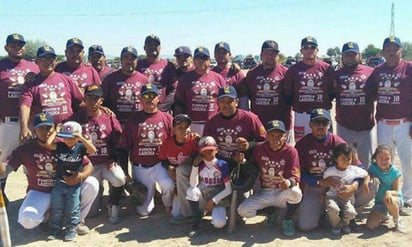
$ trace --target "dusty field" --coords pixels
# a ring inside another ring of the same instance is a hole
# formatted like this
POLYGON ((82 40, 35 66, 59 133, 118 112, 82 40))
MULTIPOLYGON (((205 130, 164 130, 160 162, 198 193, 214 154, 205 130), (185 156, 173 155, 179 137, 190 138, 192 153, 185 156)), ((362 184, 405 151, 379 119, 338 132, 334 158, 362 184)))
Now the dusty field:
POLYGON ((297 236, 293 238, 284 237, 281 233, 280 228, 271 229, 266 226, 263 215, 249 220, 243 225, 239 226, 236 234, 228 235, 226 229, 215 230, 207 220, 202 222, 203 232, 195 240, 191 240, 186 236, 191 224, 175 226, 170 224, 162 206, 157 206, 151 216, 141 220, 132 208, 125 208, 122 213, 123 221, 117 225, 110 225, 105 214, 86 221, 91 230, 87 236, 79 236, 74 243, 65 243, 59 240, 46 242, 47 232, 38 229, 30 230, 25 230, 16 222, 18 209, 24 197, 26 185, 25 177, 21 169, 11 174, 8 181, 7 193, 10 199, 8 211, 13 246, 106 246, 192 246, 273 246, 353 246, 409 246, 412 241, 412 217, 403 217, 409 230, 409 234, 402 234, 392 231, 392 225, 383 226, 374 232, 369 232, 363 229, 364 220, 358 223, 362 230, 358 233, 353 233, 337 238, 333 237, 325 226, 309 234, 298 232, 297 236))

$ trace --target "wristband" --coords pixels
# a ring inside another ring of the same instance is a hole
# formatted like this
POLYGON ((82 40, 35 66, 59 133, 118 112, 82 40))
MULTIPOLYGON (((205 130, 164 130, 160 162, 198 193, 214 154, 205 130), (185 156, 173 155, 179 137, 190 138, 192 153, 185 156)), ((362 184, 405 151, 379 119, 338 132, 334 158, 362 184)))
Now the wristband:
POLYGON ((294 180, 290 179, 287 180, 290 182, 290 185, 287 187, 292 188, 294 186, 294 182, 293 184, 294 180))

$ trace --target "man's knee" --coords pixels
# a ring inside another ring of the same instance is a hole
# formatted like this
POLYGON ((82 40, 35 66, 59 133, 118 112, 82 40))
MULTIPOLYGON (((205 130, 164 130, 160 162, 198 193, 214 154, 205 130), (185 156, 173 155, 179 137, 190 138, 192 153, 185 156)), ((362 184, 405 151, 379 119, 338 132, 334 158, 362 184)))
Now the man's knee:
POLYGON ((39 215, 36 209, 32 208, 26 208, 23 212, 19 214, 18 223, 19 223, 26 229, 33 229, 42 223, 44 219, 44 216, 39 215))

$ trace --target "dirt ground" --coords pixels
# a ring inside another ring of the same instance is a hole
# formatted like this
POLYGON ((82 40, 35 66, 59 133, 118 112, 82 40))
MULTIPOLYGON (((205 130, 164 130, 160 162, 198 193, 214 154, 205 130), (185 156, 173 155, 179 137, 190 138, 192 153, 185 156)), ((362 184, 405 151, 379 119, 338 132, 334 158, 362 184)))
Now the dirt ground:
POLYGON ((182 225, 173 225, 169 223, 163 206, 158 203, 153 213, 147 218, 140 218, 132 207, 125 207, 122 213, 122 223, 111 226, 105 213, 96 218, 87 219, 86 223, 92 229, 88 235, 78 237, 75 242, 67 243, 60 240, 45 242, 48 232, 40 229, 28 230, 23 229, 17 222, 18 210, 23 200, 27 183, 23 172, 21 168, 15 173, 10 174, 6 191, 10 201, 8 212, 12 242, 12 246, 39 246, 43 247, 52 246, 166 246, 223 246, 227 247, 238 246, 327 246, 397 246, 409 246, 412 242, 412 216, 403 218, 409 230, 409 234, 401 234, 392 230, 393 225, 383 226, 371 233, 363 228, 365 220, 358 222, 361 231, 337 238, 332 236, 328 228, 324 226, 309 234, 300 232, 293 238, 282 236, 280 227, 273 229, 266 226, 264 216, 259 216, 247 220, 246 224, 238 226, 236 233, 228 235, 226 228, 218 230, 213 228, 208 217, 202 223, 202 233, 195 239, 188 239, 187 234, 190 229, 190 224, 182 225))

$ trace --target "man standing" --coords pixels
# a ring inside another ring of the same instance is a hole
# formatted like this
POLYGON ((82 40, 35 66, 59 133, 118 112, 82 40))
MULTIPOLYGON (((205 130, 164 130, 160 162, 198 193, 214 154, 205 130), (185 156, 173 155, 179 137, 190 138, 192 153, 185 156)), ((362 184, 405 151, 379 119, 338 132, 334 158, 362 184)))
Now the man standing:
POLYGON ((329 64, 318 59, 317 55, 318 51, 318 44, 315 38, 309 36, 301 40, 301 47, 300 51, 303 56, 303 60, 292 66, 287 72, 285 76, 285 95, 287 96, 291 103, 295 112, 294 127, 295 140, 296 142, 310 132, 309 121, 311 111, 316 108, 331 109, 333 96, 333 70, 329 64))
POLYGON ((75 81, 77 85, 80 89, 83 94, 84 92, 84 88, 90 85, 100 85, 101 83, 99 75, 93 67, 85 64, 84 61, 84 48, 83 44, 81 40, 77 38, 72 38, 67 41, 65 53, 66 61, 59 63, 56 67, 55 71, 66 75, 71 77, 75 81))
POLYGON ((401 42, 399 38, 392 36, 384 39, 382 53, 386 61, 381 65, 375 68, 368 81, 367 85, 375 96, 377 101, 377 107, 376 118, 378 122, 377 127, 377 134, 378 144, 385 144, 390 146, 394 151, 396 147, 402 167, 402 174, 403 178, 402 193, 404 198, 405 206, 412 207, 412 154, 411 150, 412 144, 411 133, 412 110, 411 106, 412 96, 412 63, 402 60, 402 55, 401 42))
POLYGON ((159 110, 166 112, 169 112, 172 108, 176 86, 177 78, 177 74, 175 65, 165 59, 160 58, 161 43, 159 37, 154 35, 150 35, 145 38, 144 49, 146 54, 146 58, 139 61, 136 70, 142 73, 148 78, 148 82, 155 85, 159 88, 160 92, 160 99, 159 110))
POLYGON ((225 86, 225 81, 223 77, 217 73, 212 71, 209 69, 210 63, 210 54, 208 49, 204 47, 198 47, 194 52, 194 60, 195 70, 187 73, 179 78, 179 82, 177 88, 175 98, 175 113, 186 113, 192 120, 192 132, 197 133, 201 136, 203 135, 203 130, 205 122, 212 116, 218 112, 218 107, 216 99, 219 88, 225 86))
POLYGON ((94 69, 98 72, 100 80, 103 81, 105 77, 113 71, 114 70, 110 67, 106 65, 106 57, 103 50, 102 46, 98 45, 94 45, 89 47, 88 52, 88 58, 89 62, 94 69))
MULTIPOLYGON (((26 43, 23 36, 15 33, 8 36, 4 47, 8 56, 0 61, 0 144, 0 149, 3 151, 0 155, 0 162, 4 162, 9 155, 19 144, 19 114, 17 107, 22 91, 22 87, 24 83, 26 74, 30 72, 37 74, 38 72, 38 66, 32 62, 23 59, 26 43)), ((5 181, 1 181, 1 188, 4 192, 5 181)))
POLYGON ((373 97, 367 94, 366 86, 366 82, 374 68, 361 64, 361 59, 358 44, 354 42, 348 42, 343 45, 342 52, 342 59, 343 67, 335 73, 336 114, 337 130, 337 135, 344 139, 348 143, 356 147, 359 159, 366 168, 370 165, 372 155, 376 147, 376 132, 374 116, 374 106, 373 97))
POLYGON ((177 68, 177 78, 179 79, 182 75, 195 69, 193 62, 192 53, 189 47, 185 46, 182 46, 175 49, 174 57, 176 58, 177 68))
POLYGON ((20 140, 23 141, 33 136, 29 128, 29 123, 32 118, 30 117, 41 112, 50 113, 53 117, 56 123, 62 123, 70 118, 74 111, 72 106, 79 106, 83 99, 83 96, 79 89, 71 78, 63 75, 54 71, 57 63, 57 56, 53 48, 49 46, 43 46, 38 49, 35 62, 39 67, 40 71, 35 77, 33 81, 29 81, 24 84, 25 88, 20 100, 20 140))
POLYGON ((116 114, 117 118, 121 123, 125 123, 130 116, 132 112, 136 112, 142 110, 142 107, 139 98, 140 91, 143 85, 147 84, 148 82, 147 78, 142 74, 136 70, 137 64, 137 50, 131 46, 122 48, 120 60, 122 67, 118 70, 112 73, 106 77, 102 84, 105 102, 104 104, 112 110, 116 114))
MULTIPOLYGON (((125 123, 119 147, 123 157, 131 157, 133 179, 141 183, 146 186, 148 190, 146 199, 142 205, 137 207, 137 213, 143 216, 149 215, 154 207, 155 182, 160 184, 162 195, 162 201, 170 214, 171 211, 173 196, 175 186, 173 181, 169 176, 158 157, 160 146, 167 137, 172 135, 172 115, 158 110, 158 106, 160 98, 160 91, 154 84, 146 84, 141 88, 140 99, 144 110, 133 113, 129 120, 125 123)), ((124 160, 121 165, 127 177, 130 178, 128 170, 128 160, 124 160)))
POLYGON ((257 115, 258 115, 262 123, 266 123, 273 119, 281 120, 286 126, 288 140, 290 143, 292 136, 292 112, 290 104, 288 104, 284 95, 284 80, 287 68, 280 64, 279 63, 279 50, 277 42, 271 40, 267 40, 262 44, 261 53, 261 64, 248 71, 247 75, 243 80, 239 88, 239 96, 247 96, 251 102, 251 111, 257 115))

